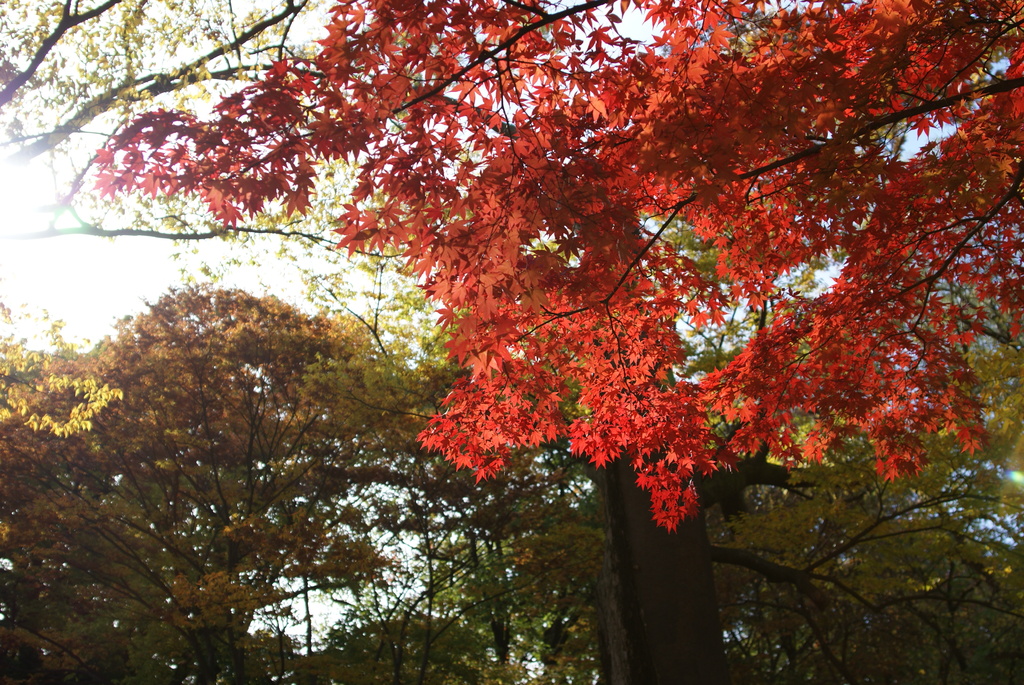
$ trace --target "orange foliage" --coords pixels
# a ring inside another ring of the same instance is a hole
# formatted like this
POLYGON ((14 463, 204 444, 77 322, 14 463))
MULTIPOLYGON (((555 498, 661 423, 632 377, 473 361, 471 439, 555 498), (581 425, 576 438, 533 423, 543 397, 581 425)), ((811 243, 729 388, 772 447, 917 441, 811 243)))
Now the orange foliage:
POLYGON ((734 0, 593 0, 570 5, 545 0, 342 0, 335 6, 315 60, 278 63, 260 82, 224 100, 208 122, 173 112, 153 112, 126 128, 102 154, 105 191, 198 192, 228 226, 282 198, 297 213, 310 203, 320 162, 345 159, 359 170, 355 194, 339 212, 339 246, 350 249, 394 248, 403 252, 451 333, 451 354, 474 368, 424 435, 425 443, 485 476, 506 461, 511 447, 569 436, 576 452, 600 464, 619 457, 631 460, 662 524, 670 528, 696 508, 692 475, 726 467, 739 455, 765 444, 782 460, 813 458, 850 431, 866 431, 878 449, 880 470, 890 476, 919 468, 921 433, 954 428, 967 449, 978 442, 977 407, 962 389, 971 380, 957 343, 980 327, 986 314, 970 302, 993 299, 1004 311, 1021 312, 1024 296, 1020 189, 1024 174, 1024 11, 1020 3, 990 0, 832 0, 782 4, 734 0), (687 358, 678 326, 713 327, 735 308, 771 311, 741 354, 715 373, 669 379, 687 358), (832 261, 838 277, 825 290, 788 288, 786 274, 832 261), (684 230, 718 252, 715 270, 700 269, 669 237, 684 230), (648 40, 619 32, 626 14, 649 21, 648 40), (972 291, 971 301, 940 294, 945 283, 972 291), (728 441, 709 427, 718 419, 736 422, 728 441), (569 421, 559 407, 570 399, 582 409, 569 421), (810 417, 813 425, 796 427, 793 416, 810 417))

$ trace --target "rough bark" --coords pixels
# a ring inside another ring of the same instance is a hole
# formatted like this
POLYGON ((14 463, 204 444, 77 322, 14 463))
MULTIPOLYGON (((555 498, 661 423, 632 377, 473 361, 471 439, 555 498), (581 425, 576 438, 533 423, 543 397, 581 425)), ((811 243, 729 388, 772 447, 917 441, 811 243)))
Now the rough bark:
POLYGON ((598 583, 598 606, 603 668, 607 685, 729 685, 729 680, 714 588, 710 549, 703 516, 683 523, 673 534, 659 528, 651 521, 649 497, 637 487, 631 467, 620 459, 595 474, 601 492, 605 533, 604 563, 598 583))

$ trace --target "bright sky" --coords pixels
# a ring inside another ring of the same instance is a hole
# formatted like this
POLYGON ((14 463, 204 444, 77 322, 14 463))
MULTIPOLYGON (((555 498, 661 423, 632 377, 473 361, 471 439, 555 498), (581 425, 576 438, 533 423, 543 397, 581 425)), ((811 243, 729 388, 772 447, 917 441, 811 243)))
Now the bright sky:
MULTIPOLYGON (((66 321, 68 337, 96 341, 109 332, 115 319, 141 309, 141 298, 156 296, 177 279, 177 268, 170 258, 174 246, 153 241, 110 241, 81 236, 26 241, 0 240, 0 300, 13 309, 24 305, 34 314, 46 309, 51 317, 66 321)), ((53 203, 52 188, 44 172, 34 168, 13 167, 0 161, 0 236, 45 229, 50 216, 39 210, 53 203)))
MULTIPOLYGON (((105 239, 87 236, 65 236, 33 240, 0 240, 0 301, 13 310, 23 306, 32 314, 47 312, 50 318, 64 321, 66 338, 96 342, 112 332, 114 323, 125 316, 139 313, 147 300, 155 300, 172 286, 182 282, 181 269, 185 265, 195 274, 200 259, 190 254, 176 261, 173 256, 183 249, 170 241, 150 238, 131 238, 105 239)), ((52 183, 42 169, 13 167, 0 160, 0 236, 44 230, 52 215, 38 210, 53 204, 52 183)), ((251 268, 234 273, 225 284, 261 293, 261 276, 273 270, 251 268)), ((212 263, 228 253, 224 244, 202 244, 204 254, 212 263)))

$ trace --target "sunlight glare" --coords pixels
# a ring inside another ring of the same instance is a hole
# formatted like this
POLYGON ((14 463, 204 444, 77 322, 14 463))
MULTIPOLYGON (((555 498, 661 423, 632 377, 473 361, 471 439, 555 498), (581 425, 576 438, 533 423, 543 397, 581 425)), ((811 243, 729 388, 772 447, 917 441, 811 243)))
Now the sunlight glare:
POLYGON ((177 249, 170 241, 127 240, 113 241, 78 235, 55 237, 17 238, 47 231, 55 222, 58 229, 67 218, 57 214, 53 180, 45 166, 13 166, 0 160, 0 302, 15 309, 22 307, 32 316, 47 312, 49 317, 67 322, 66 334, 72 339, 97 341, 110 332, 116 319, 141 310, 143 298, 154 299, 180 278, 173 256, 177 249))
POLYGON ((44 168, 36 165, 16 165, 0 160, 0 235, 9 236, 46 230, 53 218, 55 203, 52 181, 44 168))

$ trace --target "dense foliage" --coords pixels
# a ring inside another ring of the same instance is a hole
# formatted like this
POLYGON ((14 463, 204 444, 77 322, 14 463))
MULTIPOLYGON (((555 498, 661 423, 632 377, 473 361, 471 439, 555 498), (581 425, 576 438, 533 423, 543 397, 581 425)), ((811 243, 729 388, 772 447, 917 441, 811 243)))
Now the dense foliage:
MULTIPOLYGON (((390 367, 375 356, 364 327, 306 315, 281 302, 236 292, 189 289, 164 297, 89 355, 64 361, 69 374, 92 373, 122 390, 125 396, 93 419, 92 430, 63 438, 10 419, 3 423, 0 444, 0 669, 7 682, 232 682, 306 682, 305 677, 332 677, 344 682, 420 682, 448 677, 471 682, 491 671, 499 681, 527 672, 587 672, 593 661, 572 642, 591 619, 583 589, 594 575, 595 528, 580 504, 587 490, 579 478, 549 459, 479 489, 470 477, 422 453, 414 438, 446 373, 390 367)), ((55 388, 45 398, 55 411, 75 402, 71 389, 55 388)))
POLYGON ((1024 675, 1024 654, 1018 649, 1024 630, 1024 587, 1021 583, 1024 493, 1005 477, 1008 471, 1020 467, 1022 455, 1017 445, 1002 443, 977 456, 964 455, 949 439, 929 443, 930 466, 920 475, 888 483, 863 462, 867 446, 854 444, 832 454, 822 463, 792 473, 788 489, 756 487, 747 492, 751 510, 713 527, 720 562, 716 574, 731 668, 737 683, 1015 683, 1024 675))
POLYGON ((106 191, 194 192, 229 227, 277 202, 298 213, 310 207, 320 163, 343 159, 359 168, 354 194, 339 211, 341 244, 354 249, 393 247, 405 254, 452 334, 452 352, 476 370, 454 390, 424 442, 487 475, 508 461, 510 447, 569 437, 574 451, 598 464, 628 458, 653 498, 654 517, 669 529, 696 510, 695 473, 709 474, 764 446, 780 461, 819 460, 829 447, 859 432, 875 445, 879 470, 888 476, 917 471, 923 455, 922 434, 952 431, 966 450, 977 448, 981 429, 961 345, 977 337, 988 319, 982 300, 1013 316, 1022 310, 1020 160, 1024 49, 1020 3, 984 0, 779 3, 724 1, 555 2, 348 0, 334 4, 319 54, 308 60, 279 60, 261 82, 223 100, 207 118, 170 110, 149 113, 121 131, 101 157, 106 191), (723 367, 697 376, 685 372, 688 349, 681 330, 713 331, 732 316, 747 317, 758 329, 723 367), (693 243, 716 250, 711 263, 695 260, 693 243), (635 17, 647 22, 639 38, 621 28, 635 17), (807 270, 820 272, 818 283, 799 285, 807 270), (568 399, 581 409, 568 419, 561 410, 568 399))

